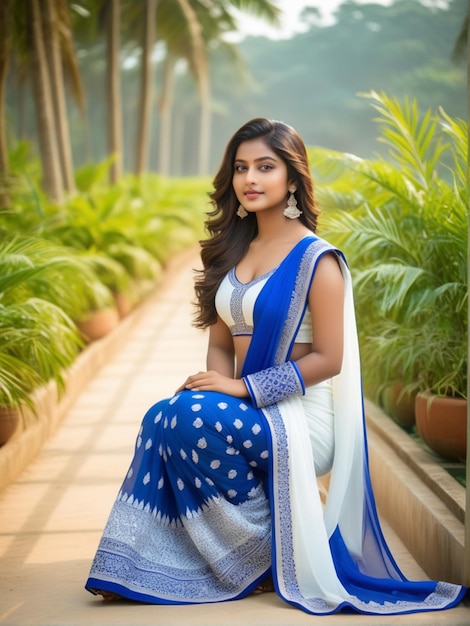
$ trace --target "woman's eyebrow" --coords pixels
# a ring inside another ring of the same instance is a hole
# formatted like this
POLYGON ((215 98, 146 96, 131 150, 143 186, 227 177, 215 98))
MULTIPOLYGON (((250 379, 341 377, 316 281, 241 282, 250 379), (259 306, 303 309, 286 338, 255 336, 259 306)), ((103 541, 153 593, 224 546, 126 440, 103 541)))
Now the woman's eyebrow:
MULTIPOLYGON (((253 160, 256 162, 264 161, 266 160, 270 160, 275 162, 278 160, 274 157, 270 156, 262 156, 264 157, 259 157, 253 160)), ((237 158, 236 160, 235 158, 235 163, 239 162, 243 163, 247 162, 243 159, 237 158)))

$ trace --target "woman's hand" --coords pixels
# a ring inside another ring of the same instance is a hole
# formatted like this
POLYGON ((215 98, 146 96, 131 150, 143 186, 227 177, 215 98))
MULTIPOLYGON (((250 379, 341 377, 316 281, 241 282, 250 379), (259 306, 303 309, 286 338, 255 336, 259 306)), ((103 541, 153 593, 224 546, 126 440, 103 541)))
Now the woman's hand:
POLYGON ((243 380, 230 378, 218 373, 218 372, 212 370, 204 372, 199 372, 188 377, 184 383, 177 389, 175 393, 188 389, 194 391, 216 391, 240 398, 249 397, 246 386, 243 380))

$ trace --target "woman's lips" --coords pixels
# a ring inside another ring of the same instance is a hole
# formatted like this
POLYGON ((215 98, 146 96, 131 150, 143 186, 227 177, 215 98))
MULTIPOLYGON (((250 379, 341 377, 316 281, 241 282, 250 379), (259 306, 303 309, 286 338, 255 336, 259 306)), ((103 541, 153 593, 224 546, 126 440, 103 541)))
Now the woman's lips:
POLYGON ((251 191, 249 191, 244 194, 247 199, 255 199, 261 195, 261 192, 251 191))

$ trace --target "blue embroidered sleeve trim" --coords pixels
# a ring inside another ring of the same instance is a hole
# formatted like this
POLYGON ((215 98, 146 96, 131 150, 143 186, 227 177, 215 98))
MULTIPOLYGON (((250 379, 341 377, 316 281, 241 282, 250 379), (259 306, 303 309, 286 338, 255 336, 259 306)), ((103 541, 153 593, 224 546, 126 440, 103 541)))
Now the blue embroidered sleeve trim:
POLYGON ((246 385, 252 401, 257 408, 260 408, 271 405, 284 399, 291 396, 305 394, 305 387, 303 379, 298 367, 293 361, 289 361, 248 375, 242 378, 246 385))
POLYGON ((301 395, 305 395, 305 386, 303 378, 299 368, 296 362, 292 361, 289 361, 297 374, 298 380, 301 386, 301 395))

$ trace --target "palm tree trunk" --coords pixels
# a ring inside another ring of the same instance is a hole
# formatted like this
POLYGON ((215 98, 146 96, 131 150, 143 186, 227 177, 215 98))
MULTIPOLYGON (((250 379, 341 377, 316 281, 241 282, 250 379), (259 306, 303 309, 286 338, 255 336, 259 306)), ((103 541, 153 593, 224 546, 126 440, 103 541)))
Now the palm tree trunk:
POLYGON ((203 176, 207 175, 209 168, 210 136, 211 132, 210 128, 211 124, 211 103, 209 78, 208 73, 200 77, 199 85, 200 111, 199 147, 198 160, 198 175, 203 176))
POLYGON ((43 0, 44 9, 42 13, 45 38, 45 47, 49 65, 51 92, 55 120, 61 171, 65 189, 71 193, 75 190, 73 163, 64 86, 64 80, 60 46, 58 38, 58 29, 57 8, 52 0, 43 0))
POLYGON ((176 120, 178 118, 178 124, 173 128, 172 150, 170 171, 173 176, 184 176, 184 157, 187 150, 187 141, 185 125, 186 117, 184 108, 174 110, 176 120))
POLYGON ((188 0, 178 0, 187 21, 188 29, 191 37, 192 55, 191 61, 197 84, 201 108, 198 163, 198 174, 203 175, 207 173, 208 168, 210 113, 210 103, 209 74, 207 56, 204 41, 202 37, 201 27, 196 14, 191 4, 188 0))
POLYGON ((108 153, 114 155, 114 160, 110 172, 110 180, 114 185, 122 175, 123 165, 122 113, 120 79, 120 11, 119 0, 108 0, 107 7, 107 92, 108 114, 108 153))
POLYGON ((173 99, 174 77, 174 72, 176 60, 171 54, 167 54, 164 64, 163 73, 163 77, 162 92, 159 105, 159 149, 158 170, 161 175, 166 176, 170 175, 170 159, 171 115, 173 99))
POLYGON ((135 173, 140 176, 148 167, 148 162, 149 144, 151 129, 152 93, 152 56, 155 34, 155 25, 157 5, 157 0, 147 0, 141 61, 140 99, 138 123, 137 150, 135 173))
POLYGON ((53 108, 50 93, 50 80, 44 44, 44 34, 42 28, 39 0, 30 0, 31 14, 30 18, 32 42, 32 53, 31 57, 33 90, 35 102, 37 130, 43 171, 43 182, 46 192, 54 201, 61 202, 63 198, 63 187, 57 148, 55 127, 53 119, 53 108))
POLYGON ((10 45, 9 24, 11 24, 11 0, 3 0, 0 4, 0 208, 7 205, 9 201, 6 189, 7 179, 9 171, 9 165, 8 156, 5 102, 6 94, 6 81, 8 70, 8 61, 10 45))

